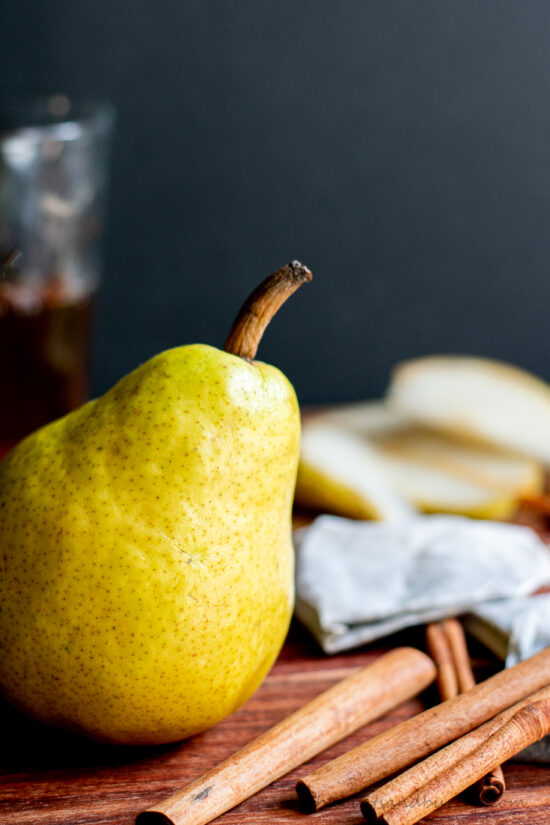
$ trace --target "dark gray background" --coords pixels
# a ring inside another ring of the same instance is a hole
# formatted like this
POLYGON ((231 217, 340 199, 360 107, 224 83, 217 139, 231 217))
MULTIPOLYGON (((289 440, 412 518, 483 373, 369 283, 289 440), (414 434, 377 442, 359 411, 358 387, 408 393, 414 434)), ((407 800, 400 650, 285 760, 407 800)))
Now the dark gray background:
POLYGON ((104 283, 96 340, 94 392, 101 392, 125 372, 160 349, 197 340, 221 345, 237 306, 258 280, 294 256, 314 270, 315 282, 299 292, 272 323, 259 356, 282 367, 295 384, 301 400, 308 403, 353 399, 380 393, 395 360, 433 351, 460 351, 496 356, 522 364, 550 379, 548 316, 550 244, 550 4, 542 0, 412 0, 405 2, 357 0, 92 0, 3 0, 0 52, 0 91, 65 91, 73 96, 107 96, 118 109, 104 283))

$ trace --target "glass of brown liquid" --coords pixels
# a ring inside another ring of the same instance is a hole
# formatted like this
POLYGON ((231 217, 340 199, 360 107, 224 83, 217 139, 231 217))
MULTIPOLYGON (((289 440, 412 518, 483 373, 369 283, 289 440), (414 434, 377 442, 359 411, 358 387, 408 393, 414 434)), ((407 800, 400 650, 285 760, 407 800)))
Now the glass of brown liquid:
POLYGON ((73 104, 66 96, 57 94, 43 100, 0 106, 0 456, 21 438, 42 425, 71 411, 87 400, 91 330, 94 301, 101 273, 101 245, 110 138, 114 119, 113 109, 106 103, 73 104))

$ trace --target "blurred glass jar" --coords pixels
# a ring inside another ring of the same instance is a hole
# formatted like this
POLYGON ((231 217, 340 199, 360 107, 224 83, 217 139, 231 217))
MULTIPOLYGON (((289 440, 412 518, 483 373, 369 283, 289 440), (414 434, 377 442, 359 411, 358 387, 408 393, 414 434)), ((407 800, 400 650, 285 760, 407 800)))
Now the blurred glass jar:
POLYGON ((4 451, 29 432, 81 405, 87 397, 93 307, 101 271, 101 248, 110 141, 114 120, 114 110, 106 103, 73 104, 65 95, 57 94, 43 100, 0 106, 0 451, 4 451))

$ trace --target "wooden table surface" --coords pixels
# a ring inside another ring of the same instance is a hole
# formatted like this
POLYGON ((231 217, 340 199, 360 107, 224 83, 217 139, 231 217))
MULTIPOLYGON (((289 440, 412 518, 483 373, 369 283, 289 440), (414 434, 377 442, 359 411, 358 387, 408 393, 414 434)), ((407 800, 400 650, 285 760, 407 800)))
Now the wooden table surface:
MULTIPOLYGON (((278 660, 258 691, 240 710, 211 730, 181 743, 157 747, 128 747, 104 745, 46 727, 25 718, 0 699, 0 825, 132 825, 139 812, 181 788, 333 684, 398 645, 424 646, 423 628, 413 628, 347 654, 327 658, 303 627, 294 621, 278 660)), ((373 722, 216 820, 219 825, 276 825, 282 823, 300 825, 359 825, 363 822, 356 797, 310 815, 300 812, 294 790, 297 779, 360 743, 438 701, 435 685, 422 695, 398 707, 380 720, 373 722)), ((550 825, 550 767, 508 762, 504 770, 508 788, 502 803, 490 809, 472 805, 464 797, 454 800, 424 820, 452 825, 550 825)), ((481 645, 469 640, 477 680, 490 676, 501 666, 481 645)), ((525 513, 518 520, 535 528, 550 545, 550 534, 537 518, 525 513)), ((297 525, 308 523, 313 515, 303 513, 294 518, 297 525)))
MULTIPOLYGON (((24 718, 6 705, 0 705, 1 754, 0 825, 131 825, 139 810, 179 789, 326 688, 398 644, 423 645, 422 630, 413 629, 346 655, 325 657, 303 629, 295 623, 276 664, 255 696, 239 711, 212 730, 179 744, 150 748, 133 748, 102 745, 44 727, 24 718)), ((217 820, 222 825, 257 825, 295 822, 305 825, 359 825, 361 819, 356 798, 311 815, 301 813, 296 803, 294 788, 297 778, 360 742, 437 701, 433 686, 422 696, 395 709, 389 715, 369 725, 279 781, 217 820)), ((505 768, 508 789, 503 802, 493 809, 474 807, 462 799, 454 800, 428 819, 445 825, 548 825, 550 821, 550 767, 510 763, 505 768)), ((489 658, 483 648, 473 644, 471 648, 478 678, 485 678, 498 668, 497 662, 489 658)))

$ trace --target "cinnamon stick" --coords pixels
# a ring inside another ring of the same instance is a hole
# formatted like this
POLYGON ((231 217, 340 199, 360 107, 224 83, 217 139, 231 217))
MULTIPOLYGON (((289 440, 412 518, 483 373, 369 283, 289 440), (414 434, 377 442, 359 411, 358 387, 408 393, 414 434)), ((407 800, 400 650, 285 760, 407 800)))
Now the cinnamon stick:
POLYGON ((458 692, 462 693, 470 689, 476 684, 472 669, 464 631, 461 623, 456 619, 451 618, 443 620, 442 625, 445 636, 450 650, 456 673, 458 686, 458 692))
POLYGON ((550 683, 550 647, 509 669, 503 670, 465 692, 395 726, 323 766, 302 779, 297 786, 298 795, 307 810, 314 810, 363 790, 375 782, 412 764, 490 719, 498 713, 550 683))
POLYGON ((431 659, 419 650, 405 647, 394 650, 340 682, 270 729, 206 774, 175 794, 138 815, 135 825, 204 825, 336 742, 426 688, 435 679, 435 667, 431 659))
MULTIPOLYGON (((464 692, 475 685, 475 680, 472 669, 464 631, 461 623, 455 619, 448 619, 443 622, 444 630, 451 650, 457 673, 459 692, 464 692)), ((481 804, 488 806, 496 804, 504 794, 506 786, 502 767, 498 766, 475 784, 477 796, 481 804)))
POLYGON ((369 794, 361 800, 361 809, 367 822, 372 825, 386 812, 404 800, 411 796, 435 777, 446 771, 452 766, 475 750, 506 723, 515 713, 526 705, 544 699, 550 699, 550 687, 545 687, 509 708, 492 719, 423 760, 369 794))
MULTIPOLYGON (((451 618, 440 622, 429 624, 426 629, 426 639, 428 651, 434 660, 438 669, 438 685, 440 698, 444 701, 470 689, 476 684, 472 669, 464 632, 461 623, 456 619, 451 618)), ((475 789, 479 801, 485 805, 493 805, 497 803, 505 791, 505 779, 501 768, 497 767, 489 774, 478 782, 475 789)))
POLYGON ((429 654, 436 664, 437 672, 437 682, 439 695, 442 701, 449 699, 459 694, 459 689, 456 669, 451 649, 447 640, 442 624, 438 622, 426 625, 426 646, 429 654))
POLYGON ((544 736, 550 731, 550 699, 545 699, 527 704, 513 715, 511 719, 507 722, 474 751, 437 776, 421 788, 417 792, 386 812, 379 821, 381 825, 412 825, 425 817, 464 790, 501 762, 505 761, 544 736))

